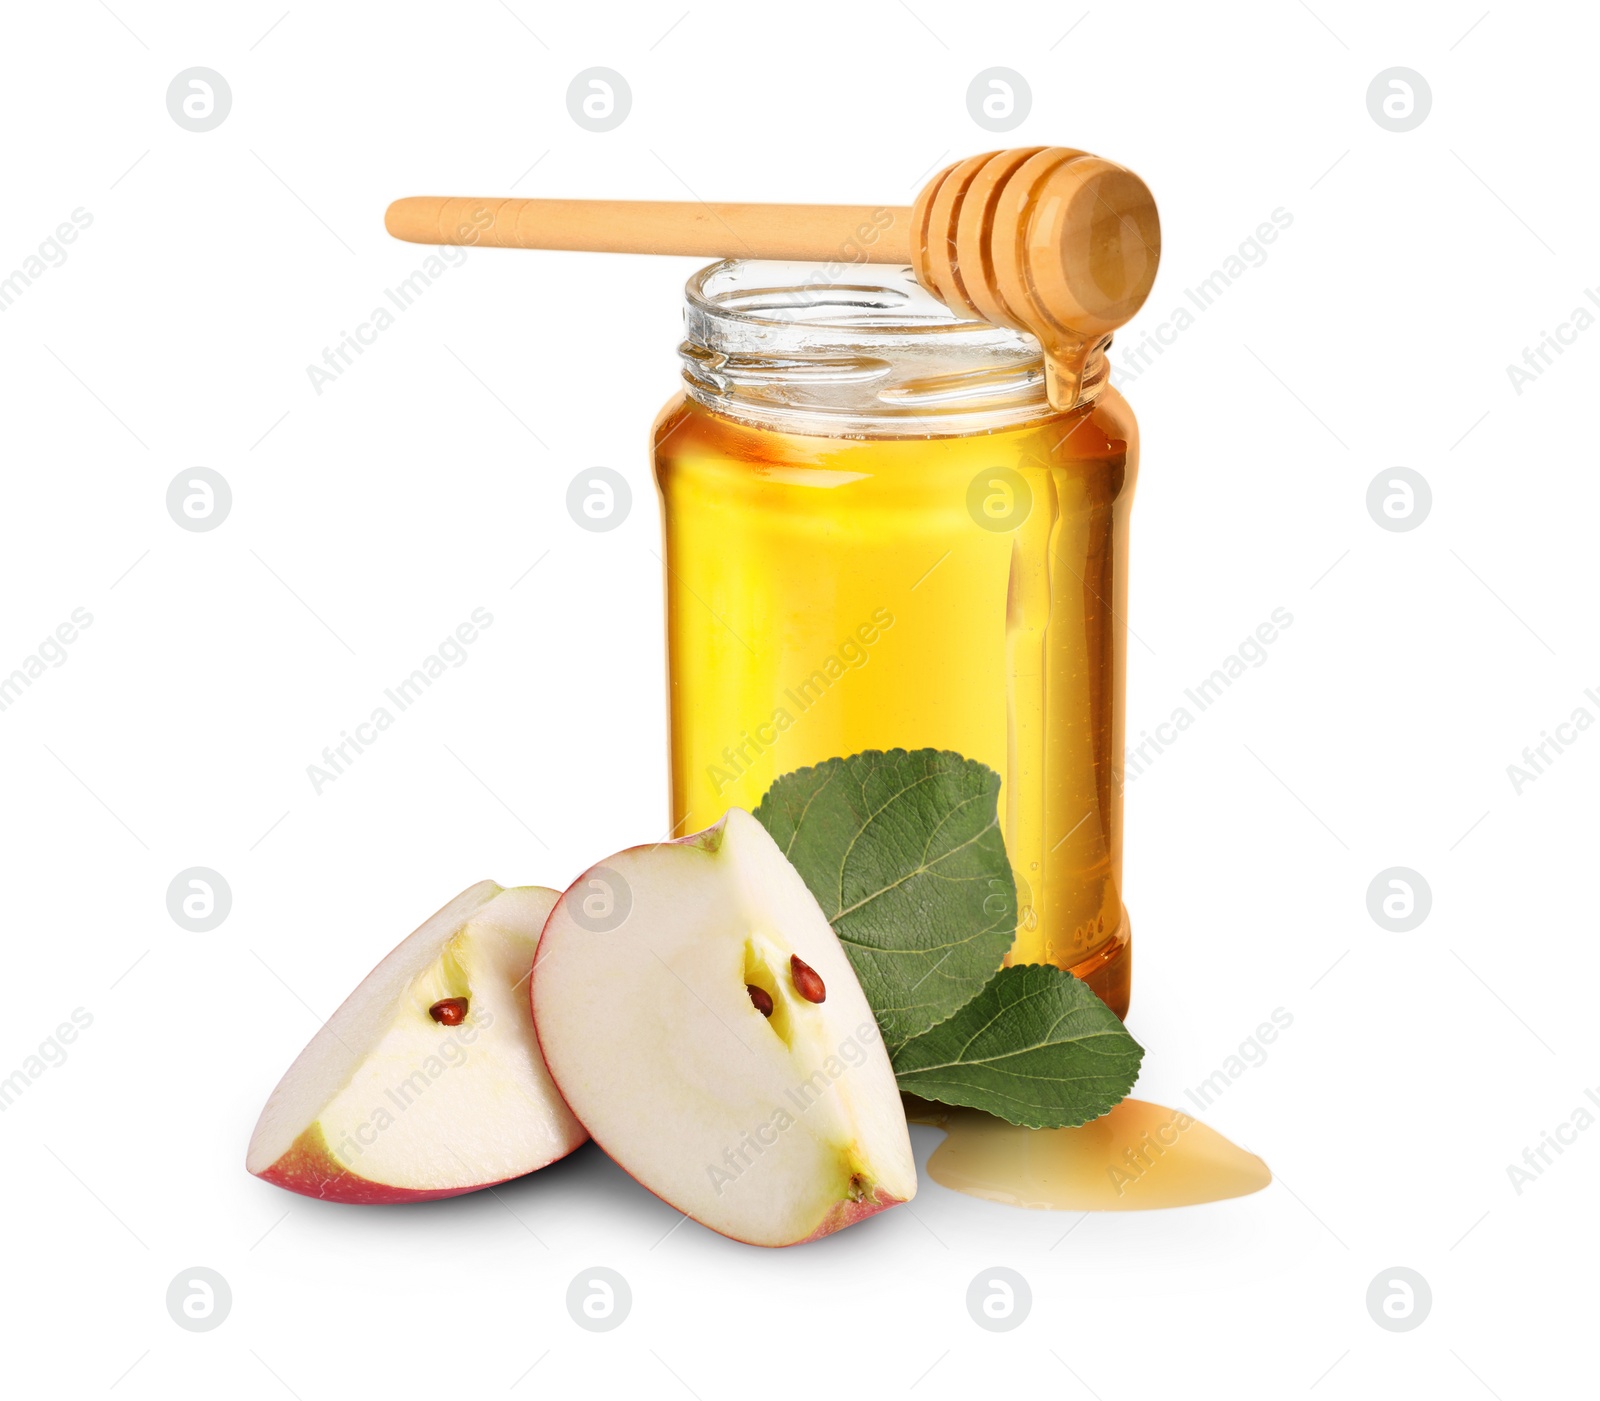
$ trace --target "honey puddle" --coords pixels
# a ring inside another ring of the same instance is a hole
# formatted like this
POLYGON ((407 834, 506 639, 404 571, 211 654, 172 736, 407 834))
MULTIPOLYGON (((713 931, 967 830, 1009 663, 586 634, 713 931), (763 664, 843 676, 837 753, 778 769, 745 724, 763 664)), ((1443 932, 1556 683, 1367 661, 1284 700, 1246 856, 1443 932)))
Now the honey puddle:
POLYGON ((1228 1199, 1259 1191, 1271 1182, 1271 1172, 1263 1161, 1182 1111, 1127 1098, 1105 1115, 1079 1127, 1049 1130, 1025 1129, 975 1110, 908 1100, 906 1107, 910 1121, 942 1127, 948 1134, 929 1159, 928 1172, 940 1185, 983 1199, 1026 1208, 1083 1211, 1115 1211, 1165 1208, 1228 1199))

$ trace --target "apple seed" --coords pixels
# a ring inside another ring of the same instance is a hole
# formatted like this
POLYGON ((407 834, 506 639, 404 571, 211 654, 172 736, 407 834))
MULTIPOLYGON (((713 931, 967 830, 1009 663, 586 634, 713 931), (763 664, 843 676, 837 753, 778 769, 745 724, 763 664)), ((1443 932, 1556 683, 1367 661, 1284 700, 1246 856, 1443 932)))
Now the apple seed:
POLYGON ((791 955, 791 971, 796 989, 805 1000, 815 1004, 824 1002, 826 995, 825 985, 821 977, 807 964, 796 955, 791 955))
POLYGON ((773 1014, 774 1006, 771 996, 762 988, 756 985, 747 985, 747 991, 754 1006, 764 1017, 770 1018, 773 1014))
POLYGON ((459 1026, 465 1018, 468 1007, 468 999, 464 997, 453 997, 440 1000, 429 1007, 429 1015, 437 1023, 448 1026, 459 1026))

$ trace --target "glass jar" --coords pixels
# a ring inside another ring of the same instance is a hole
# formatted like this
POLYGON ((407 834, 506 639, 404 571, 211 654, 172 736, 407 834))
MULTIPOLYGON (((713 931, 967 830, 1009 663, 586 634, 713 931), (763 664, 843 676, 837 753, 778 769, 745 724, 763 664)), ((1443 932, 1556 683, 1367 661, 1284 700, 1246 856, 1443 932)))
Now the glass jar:
POLYGON ((1120 1016, 1129 1002, 1129 929, 1121 892, 1127 538, 1137 459, 1137 428, 1126 402, 1108 383, 1103 343, 1094 350, 1077 405, 1063 413, 1049 405, 1039 345, 1029 336, 958 317, 920 288, 909 269, 858 264, 844 271, 807 264, 726 261, 699 272, 687 284, 684 386, 654 424, 655 468, 664 517, 673 832, 703 829, 733 805, 753 810, 774 779, 795 769, 869 749, 946 749, 983 762, 1001 774, 1000 821, 1018 883, 1019 929, 1009 962, 1051 962, 1083 977, 1120 1016))

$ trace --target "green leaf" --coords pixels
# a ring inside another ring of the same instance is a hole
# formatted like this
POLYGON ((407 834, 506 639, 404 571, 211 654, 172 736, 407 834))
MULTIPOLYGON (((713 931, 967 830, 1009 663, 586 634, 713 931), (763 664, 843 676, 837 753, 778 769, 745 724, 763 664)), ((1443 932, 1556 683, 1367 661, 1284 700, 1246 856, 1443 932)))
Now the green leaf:
POLYGON ((1134 1086, 1144 1051, 1116 1017, 1084 983, 1052 965, 1019 965, 1001 970, 976 998, 948 1020, 894 1050, 892 1060, 901 1090, 944 1103, 975 1108, 1029 1128, 1052 1128, 1079 1125, 1106 1113, 1134 1086))
POLYGON ((843 943, 890 1047, 907 1040, 944 1020, 977 995, 993 975, 1014 940, 1017 907, 1014 880, 996 816, 1000 777, 985 766, 947 751, 869 751, 785 775, 774 783, 754 813, 798 870, 843 943))

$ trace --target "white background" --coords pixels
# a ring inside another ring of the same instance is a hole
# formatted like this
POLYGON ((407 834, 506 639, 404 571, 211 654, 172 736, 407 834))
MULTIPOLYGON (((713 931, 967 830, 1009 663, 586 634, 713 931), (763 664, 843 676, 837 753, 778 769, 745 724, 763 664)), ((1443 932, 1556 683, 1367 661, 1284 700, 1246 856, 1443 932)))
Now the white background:
POLYGON ((1600 1129, 1588 1131, 1519 1196, 1505 1170, 1600 1085, 1592 879, 1598 734, 1590 730, 1518 795, 1505 768, 1600 686, 1594 622, 1594 329, 1518 395, 1505 371, 1596 287, 1594 18, 1587 6, 1313 2, 1228 5, 703 4, 226 5, 70 2, 8 9, 2 277, 81 207, 94 222, 0 317, 4 474, 0 672, 10 672, 79 606, 94 622, 0 719, 6 919, 0 1077, 14 1071, 79 1006, 94 1024, 0 1116, 7 1383, 65 1395, 324 1397, 406 1394, 1001 1395, 1035 1383, 1065 1398, 1563 1395, 1588 1374, 1600 1129), (407 193, 907 202, 934 166, 982 149, 1039 142, 1087 147, 1139 170, 1161 202, 1165 266, 1135 332, 1153 329, 1280 207, 1292 226, 1127 391, 1145 435, 1134 535, 1129 732, 1152 726, 1279 606, 1295 621, 1238 685, 1129 787, 1126 888, 1136 936, 1131 1028, 1148 1049, 1140 1095, 1175 1105, 1280 1006, 1294 1025, 1205 1115, 1279 1174, 1262 1195, 1208 1208, 1082 1218, 992 1207, 925 1183, 915 1203, 813 1246, 764 1253, 685 1223, 592 1151, 498 1192, 413 1208, 335 1208, 285 1194, 243 1173, 249 1129, 281 1070, 380 954, 456 891, 481 878, 562 886, 604 853, 660 835, 666 819, 660 577, 646 430, 673 387, 683 261, 474 251, 320 396, 305 371, 426 256, 383 233, 386 202, 407 193), (495 618, 469 656, 319 796, 305 769, 478 606, 495 618), (635 510, 612 534, 585 534, 564 511, 567 482, 595 464, 627 476, 635 510), (630 1280, 634 1312, 615 1333, 581 1332, 563 1306, 569 1280, 598 1264, 630 1280), (997 1264, 1030 1280, 1034 1311, 1015 1332, 984 1333, 966 1315, 968 1281, 997 1264), (182 1332, 165 1312, 167 1282, 197 1264, 228 1278, 233 1312, 213 1333, 182 1332), (1369 1280, 1398 1264, 1428 1278, 1433 1313, 1412 1333, 1381 1331, 1364 1306, 1369 1280), (972 76, 1000 64, 1026 76, 1033 112, 1008 136, 980 130, 964 100, 972 76), (601 64, 626 76, 634 108, 614 132, 580 130, 564 103, 572 75, 601 64), (181 531, 164 507, 169 481, 202 464, 231 483, 232 514, 210 534, 181 531), (200 864, 224 873, 234 908, 210 934, 180 929, 164 904, 174 874, 200 864), (225 75, 234 107, 215 131, 183 131, 164 106, 173 75, 199 64, 225 75), (1434 906, 1414 932, 1385 932, 1365 907, 1373 875, 1397 864, 1424 874, 1434 906), (1428 479, 1433 511, 1413 532, 1380 530, 1365 508, 1369 481, 1400 464, 1428 479), (1372 77, 1399 64, 1425 75, 1434 106, 1415 131, 1382 130, 1365 104, 1372 77))

